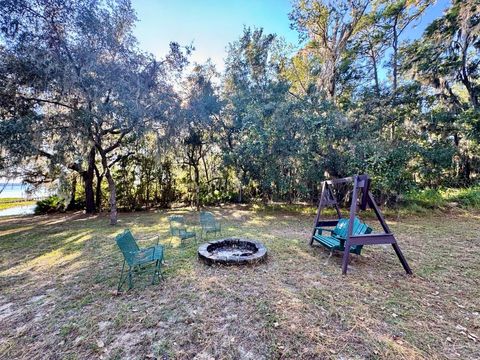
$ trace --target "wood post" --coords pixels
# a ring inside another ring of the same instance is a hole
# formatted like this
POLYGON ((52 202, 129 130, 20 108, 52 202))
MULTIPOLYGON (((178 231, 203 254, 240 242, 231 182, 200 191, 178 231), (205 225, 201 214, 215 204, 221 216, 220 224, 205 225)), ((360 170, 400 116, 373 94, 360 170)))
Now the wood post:
POLYGON ((407 274, 412 275, 413 273, 408 263, 400 249, 396 241, 392 245, 395 251, 397 256, 402 264, 403 267, 407 274))
POLYGON ((316 228, 318 225, 319 220, 321 213, 321 212, 323 205, 323 201, 326 184, 324 181, 322 184, 322 189, 320 195, 318 207, 317 212, 314 223, 313 228, 313 230, 310 241, 310 245, 313 245, 313 236, 314 236, 316 232, 316 228))
POLYGON ((347 237, 345 242, 343 258, 342 265, 342 274, 346 275, 348 267, 349 256, 351 243, 350 238, 352 235, 353 230, 353 226, 356 214, 357 207, 358 189, 358 178, 356 175, 353 180, 354 184, 351 202, 348 228, 347 237))
MULTIPOLYGON (((385 232, 385 233, 393 235, 384 218, 374 199, 372 194, 368 191, 368 203, 373 209, 385 232)), ((413 274, 413 273, 397 242, 394 237, 394 242, 392 246, 403 267, 407 274, 413 274)))

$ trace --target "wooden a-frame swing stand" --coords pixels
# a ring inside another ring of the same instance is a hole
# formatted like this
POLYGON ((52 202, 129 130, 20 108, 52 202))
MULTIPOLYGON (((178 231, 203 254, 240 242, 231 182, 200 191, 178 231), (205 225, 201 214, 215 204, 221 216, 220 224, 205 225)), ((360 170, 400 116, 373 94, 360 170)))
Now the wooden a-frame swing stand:
POLYGON ((321 220, 321 213, 323 208, 327 206, 334 206, 339 219, 341 219, 341 213, 335 196, 331 186, 336 184, 353 182, 353 189, 347 236, 345 240, 344 250, 342 264, 342 272, 345 276, 347 272, 350 250, 351 246, 360 245, 391 244, 394 250, 407 274, 412 274, 412 271, 407 262, 393 234, 387 224, 369 189, 371 181, 367 174, 350 177, 324 181, 322 184, 322 189, 310 244, 313 245, 315 232, 318 227, 326 226, 329 227, 338 225, 338 220, 321 220), (362 210, 366 210, 368 206, 372 208, 385 233, 380 233, 352 235, 354 223, 358 207, 362 210), (359 195, 361 195, 359 205, 358 202, 359 195))

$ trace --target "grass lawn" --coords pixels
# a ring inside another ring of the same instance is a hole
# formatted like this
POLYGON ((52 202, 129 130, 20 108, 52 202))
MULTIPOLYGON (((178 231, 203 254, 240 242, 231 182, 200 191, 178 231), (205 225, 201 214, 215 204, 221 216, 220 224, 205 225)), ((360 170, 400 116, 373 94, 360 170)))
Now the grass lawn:
MULTIPOLYGON (((341 257, 337 254, 330 258, 328 251, 307 245, 313 215, 281 211, 251 211, 246 208, 233 206, 212 210, 222 221, 225 236, 235 235, 262 240, 269 250, 267 262, 256 266, 240 267, 209 267, 197 261, 195 243, 181 245, 168 235, 167 212, 120 214, 120 226, 110 228, 106 215, 87 217, 81 214, 64 214, 52 216, 0 218, 0 359, 44 359, 104 358, 109 359, 293 359, 480 359, 480 214, 463 212, 396 219, 389 222, 415 274, 406 276, 391 247, 377 246, 366 247, 361 257, 352 255, 348 276, 341 276, 341 257), (114 242, 114 234, 128 227, 138 236, 159 234, 166 247, 165 280, 158 285, 149 286, 150 272, 137 277, 133 291, 116 295, 116 285, 120 273, 122 258, 114 242)), ((196 213, 183 210, 187 219, 193 224, 197 222, 196 213)))
POLYGON ((20 198, 0 198, 0 210, 3 210, 19 206, 35 205, 36 201, 26 201, 20 198))

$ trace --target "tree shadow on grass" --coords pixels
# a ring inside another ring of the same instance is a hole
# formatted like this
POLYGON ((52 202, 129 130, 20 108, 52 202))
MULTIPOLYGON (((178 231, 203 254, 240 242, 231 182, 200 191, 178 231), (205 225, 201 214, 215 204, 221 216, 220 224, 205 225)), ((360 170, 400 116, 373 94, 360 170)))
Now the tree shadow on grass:
POLYGON ((23 238, 2 239, 3 257, 7 259, 0 264, 0 274, 9 270, 14 272, 18 269, 31 267, 37 265, 35 260, 44 257, 43 263, 47 264, 50 261, 49 256, 53 257, 52 261, 59 257, 71 255, 72 253, 77 252, 84 247, 86 242, 91 238, 92 231, 88 230, 71 236, 65 236, 65 232, 47 234, 42 232, 40 237, 28 238, 28 234, 23 238), (15 243, 13 248, 6 248, 5 243, 8 241, 15 243))

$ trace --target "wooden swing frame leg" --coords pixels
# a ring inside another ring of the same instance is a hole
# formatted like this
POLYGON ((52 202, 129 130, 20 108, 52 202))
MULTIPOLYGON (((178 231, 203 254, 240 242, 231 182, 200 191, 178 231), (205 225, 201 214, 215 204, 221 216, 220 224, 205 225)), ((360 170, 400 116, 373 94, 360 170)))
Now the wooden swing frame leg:
POLYGON ((342 261, 342 274, 345 275, 347 274, 348 265, 350 252, 350 246, 347 241, 345 248, 342 261))
POLYGON ((392 244, 392 246, 403 267, 407 274, 412 275, 413 273, 410 267, 401 250, 397 243, 396 242, 392 244))

